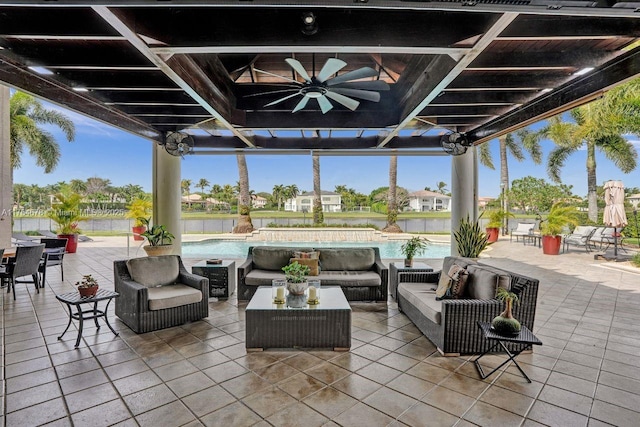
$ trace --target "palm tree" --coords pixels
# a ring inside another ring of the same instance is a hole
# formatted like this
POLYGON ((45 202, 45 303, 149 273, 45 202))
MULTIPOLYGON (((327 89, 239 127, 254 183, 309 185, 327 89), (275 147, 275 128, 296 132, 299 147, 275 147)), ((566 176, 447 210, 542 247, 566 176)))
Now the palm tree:
POLYGON ((398 214, 397 191, 397 156, 395 155, 390 156, 389 179, 389 184, 387 206, 387 223, 385 227, 382 231, 390 233, 401 233, 402 229, 396 223, 398 214))
POLYGON ((196 187, 201 189, 203 194, 205 193, 205 188, 209 187, 210 185, 209 181, 207 179, 203 178, 201 178, 196 186, 196 187))
MULTIPOLYGON (((510 133, 499 137, 500 173, 500 182, 502 202, 501 210, 509 212, 508 194, 509 186, 508 157, 509 152, 517 161, 523 161, 525 157, 523 151, 528 152, 535 164, 540 164, 542 160, 542 151, 539 142, 542 134, 539 132, 533 132, 527 129, 523 129, 516 132, 517 139, 510 133)), ((489 143, 480 145, 479 155, 480 163, 491 169, 495 169, 489 148, 489 143)), ((506 234, 506 225, 503 225, 503 234, 506 234)))
POLYGON ((320 163, 318 154, 312 155, 314 199, 313 200, 313 221, 314 225, 320 225, 324 223, 324 219, 323 212, 321 195, 320 172, 320 163))
POLYGON ((280 184, 276 185, 274 185, 273 190, 273 197, 275 201, 276 199, 277 205, 277 210, 280 211, 281 204, 282 200, 285 195, 285 186, 280 184))
POLYGON ((441 194, 445 194, 447 191, 447 183, 443 181, 439 181, 441 182, 437 182, 437 192, 441 194))
POLYGON ((237 159, 239 178, 239 218, 238 223, 233 230, 234 233, 251 233, 254 229, 251 220, 250 212, 251 208, 251 197, 249 187, 249 178, 245 155, 241 153, 236 154, 237 159))
POLYGON ((192 180, 188 179, 182 179, 181 182, 181 189, 183 193, 183 195, 187 195, 187 197, 190 193, 190 188, 192 184, 192 180))
POLYGON ((15 92, 9 101, 10 115, 10 161, 13 170, 21 166, 21 155, 26 147, 35 158, 37 165, 43 167, 46 174, 53 171, 59 163, 60 155, 60 147, 52 134, 38 127, 38 125, 54 125, 60 128, 69 142, 73 141, 75 137, 75 127, 72 121, 63 114, 55 110, 46 110, 41 102, 32 96, 21 92, 15 92))

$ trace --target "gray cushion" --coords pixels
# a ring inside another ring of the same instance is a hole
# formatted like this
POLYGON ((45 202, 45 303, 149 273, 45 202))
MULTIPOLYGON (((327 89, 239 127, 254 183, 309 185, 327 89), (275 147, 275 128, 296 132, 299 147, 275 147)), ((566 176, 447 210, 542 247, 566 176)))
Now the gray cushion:
POLYGON ((398 286, 398 291, 410 304, 414 306, 429 320, 437 324, 441 324, 442 301, 435 301, 435 286, 427 286, 423 283, 400 283, 398 286))
MULTIPOLYGON (((290 258, 294 257, 294 248, 270 246, 261 246, 252 248, 253 264, 255 268, 263 270, 278 271, 283 267, 289 264, 290 258)), ((312 248, 295 248, 296 251, 312 251, 312 248)))
POLYGON ((472 299, 480 299, 484 300, 496 298, 495 297, 498 286, 503 287, 508 290, 510 289, 511 278, 508 273, 483 265, 469 265, 467 269, 469 276, 467 284, 467 296, 472 299))
POLYGON ((503 288, 508 291, 511 291, 511 282, 512 278, 509 272, 500 269, 492 266, 482 265, 483 269, 490 271, 498 275, 498 281, 496 291, 497 293, 497 288, 503 288))
POLYGON ((144 286, 149 288, 168 285, 176 283, 179 275, 179 263, 177 255, 166 255, 168 256, 147 257, 130 259, 126 262, 131 278, 136 282, 144 286))
POLYGON ((148 298, 149 310, 158 310, 176 307, 189 304, 197 303, 202 301, 203 295, 199 290, 182 284, 173 284, 175 285, 170 285, 152 288, 148 288, 148 298))
POLYGON ((327 286, 331 285, 335 286, 339 285, 344 286, 359 286, 368 287, 381 285, 381 279, 380 275, 372 271, 332 271, 322 270, 318 276, 314 276, 314 279, 319 279, 321 282, 321 286, 327 286))
POLYGON ((284 279, 285 277, 284 272, 280 271, 267 270, 253 269, 245 276, 245 284, 248 286, 272 286, 272 279, 284 279))
POLYGON ((459 266, 465 268, 469 265, 477 265, 477 262, 473 259, 461 257, 453 257, 445 257, 443 263, 442 272, 448 272, 454 263, 459 266))
POLYGON ((344 270, 353 271, 365 271, 371 269, 375 262, 375 252, 373 248, 322 248, 320 251, 320 264, 322 270, 340 271, 344 270))

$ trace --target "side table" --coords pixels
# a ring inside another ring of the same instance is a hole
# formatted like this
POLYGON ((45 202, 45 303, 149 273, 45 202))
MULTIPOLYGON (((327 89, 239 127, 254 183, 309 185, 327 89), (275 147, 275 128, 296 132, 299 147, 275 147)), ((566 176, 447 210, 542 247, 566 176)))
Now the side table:
POLYGON ((95 296, 91 297, 81 297, 77 291, 58 295, 55 297, 60 301, 66 304, 69 312, 69 321, 65 329, 58 339, 60 341, 69 328, 73 319, 79 320, 79 328, 75 346, 78 347, 82 337, 84 320, 88 320, 93 319, 97 328, 100 328, 97 318, 104 318, 106 324, 113 333, 117 336, 119 335, 110 324, 108 320, 107 313, 110 302, 115 298, 119 296, 119 293, 103 289, 99 289, 95 296), (88 311, 82 311, 82 304, 89 304, 93 302, 93 309, 88 311), (98 310, 98 302, 107 301, 104 310, 98 310), (72 306, 76 306, 76 312, 73 313, 72 306))
POLYGON ((491 329, 491 324, 487 322, 477 322, 478 326, 487 340, 493 340, 497 341, 494 345, 475 359, 474 363, 482 379, 484 379, 491 375, 509 362, 512 361, 524 377, 530 383, 532 382, 514 358, 519 355, 522 351, 510 352, 508 348, 504 345, 504 342, 521 344, 542 345, 542 343, 526 326, 522 325, 520 333, 514 336, 507 336, 498 334, 491 329), (508 356, 508 359, 490 372, 485 374, 479 362, 482 357, 498 346, 501 346, 508 356))
POLYGON ((207 264, 206 261, 200 261, 192 266, 192 273, 209 279, 209 297, 227 298, 234 293, 236 288, 235 269, 235 261, 223 260, 221 264, 207 264))
POLYGON ((399 273, 404 272, 432 272, 434 271, 432 267, 424 263, 414 261, 412 267, 405 267, 403 262, 399 263, 391 262, 389 270, 389 292, 393 298, 397 300, 397 289, 399 281, 399 273))

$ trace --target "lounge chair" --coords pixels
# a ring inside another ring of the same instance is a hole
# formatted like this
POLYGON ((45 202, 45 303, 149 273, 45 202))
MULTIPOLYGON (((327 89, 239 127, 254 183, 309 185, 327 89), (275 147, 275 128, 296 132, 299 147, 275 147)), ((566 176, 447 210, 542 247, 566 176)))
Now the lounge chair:
POLYGON ((533 233, 533 230, 535 226, 535 223, 518 223, 517 227, 515 229, 511 229, 510 232, 510 243, 515 235, 517 242, 520 236, 525 236, 533 233))
POLYGON ((598 227, 590 237, 589 240, 589 244, 593 249, 597 249, 601 251, 606 251, 609 247, 611 245, 616 243, 616 231, 618 235, 617 238, 620 239, 620 233, 622 230, 622 228, 616 230, 615 228, 611 227, 598 227))
MULTIPOLYGON (((46 237, 52 238, 56 238, 59 236, 58 235, 48 230, 38 230, 39 233, 46 237)), ((92 241, 94 240, 89 237, 84 235, 78 235, 78 241, 84 242, 88 241, 92 241)))
POLYGON ((42 236, 29 236, 23 233, 16 232, 12 232, 12 243, 17 244, 15 245, 19 246, 24 243, 35 243, 39 242, 39 241, 42 236))
POLYGON ((591 251, 590 250, 589 241, 592 235, 597 227, 591 226, 577 226, 571 234, 568 234, 563 237, 563 253, 569 248, 569 245, 573 245, 577 246, 584 247, 587 252, 591 251))

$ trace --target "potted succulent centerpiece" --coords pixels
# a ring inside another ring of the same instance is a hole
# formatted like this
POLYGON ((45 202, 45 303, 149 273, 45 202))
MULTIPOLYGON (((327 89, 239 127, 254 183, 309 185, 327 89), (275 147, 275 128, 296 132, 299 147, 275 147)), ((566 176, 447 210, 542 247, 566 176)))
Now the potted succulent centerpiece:
POLYGON ((62 192, 55 195, 56 202, 53 205, 51 210, 46 215, 58 225, 57 233, 59 238, 67 238, 66 253, 75 253, 77 249, 78 237, 81 231, 78 226, 79 221, 87 219, 80 214, 80 203, 83 197, 76 193, 63 194, 62 192))
POLYGON ((578 225, 578 212, 576 208, 572 206, 568 206, 562 203, 555 203, 552 207, 547 216, 541 223, 540 228, 542 236, 542 246, 544 254, 553 255, 558 255, 562 240, 561 235, 566 227, 570 225, 578 225))
POLYGON ((428 241, 417 236, 414 236, 406 241, 401 247, 401 252, 405 255, 404 264, 405 267, 411 267, 413 264, 413 259, 416 255, 420 255, 426 248, 428 244, 428 241))
POLYGON ((488 237, 488 242, 493 243, 497 241, 499 237, 500 228, 502 227, 505 219, 515 217, 511 212, 500 209, 489 212, 489 221, 486 227, 486 233, 488 237))
POLYGON ((457 246, 458 255, 461 257, 472 258, 478 258, 481 252, 487 247, 488 243, 487 235, 481 228, 478 220, 474 221, 470 221, 469 214, 467 217, 461 219, 458 230, 454 231, 454 236, 457 246))
POLYGON ((127 207, 128 211, 125 215, 126 217, 134 220, 134 223, 132 227, 133 236, 134 240, 139 241, 145 240, 142 235, 146 230, 145 222, 141 220, 146 218, 146 223, 148 224, 152 206, 152 202, 145 197, 140 197, 131 201, 131 202, 127 207))
POLYGON ((157 225, 155 224, 149 228, 149 220, 146 218, 138 218, 148 229, 140 235, 146 238, 149 244, 143 247, 148 256, 158 256, 171 254, 173 250, 173 246, 172 243, 175 236, 167 230, 164 225, 157 225))
POLYGON ((505 310, 500 315, 495 317, 492 322, 492 327, 497 333, 505 335, 516 335, 521 331, 521 326, 518 320, 513 317, 512 312, 513 304, 519 302, 518 295, 503 288, 499 288, 496 295, 496 299, 505 302, 505 310))
POLYGON ((79 293, 83 297, 91 297, 95 296, 99 288, 97 280, 90 275, 84 275, 81 281, 75 283, 79 293))
POLYGON ((310 272, 310 268, 308 266, 300 264, 296 261, 295 261, 282 268, 285 274, 285 278, 287 282, 287 289, 291 295, 304 295, 304 293, 308 287, 307 276, 310 272))

